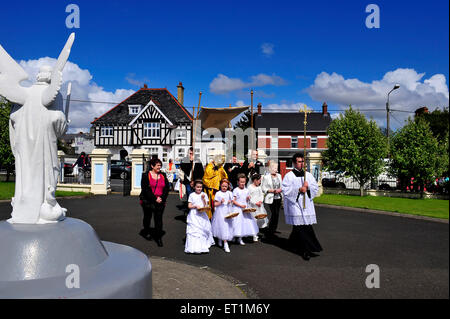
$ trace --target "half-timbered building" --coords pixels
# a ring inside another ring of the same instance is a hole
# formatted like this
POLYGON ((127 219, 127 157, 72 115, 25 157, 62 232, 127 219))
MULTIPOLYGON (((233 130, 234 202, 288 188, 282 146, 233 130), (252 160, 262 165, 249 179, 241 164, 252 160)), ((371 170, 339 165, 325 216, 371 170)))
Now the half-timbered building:
POLYGON ((188 154, 188 150, 191 144, 192 116, 183 105, 183 94, 184 89, 181 82, 178 86, 178 100, 166 88, 156 89, 145 86, 101 116, 93 121, 95 148, 107 148, 113 153, 113 159, 119 159, 130 153, 135 148, 148 149, 151 155, 157 155, 165 164, 170 159, 179 160, 188 154))

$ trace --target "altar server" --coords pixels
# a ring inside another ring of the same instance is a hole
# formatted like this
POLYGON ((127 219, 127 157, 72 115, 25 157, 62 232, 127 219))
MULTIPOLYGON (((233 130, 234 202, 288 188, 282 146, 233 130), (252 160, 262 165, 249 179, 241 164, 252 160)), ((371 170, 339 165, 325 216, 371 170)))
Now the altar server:
POLYGON ((286 174, 282 184, 282 190, 284 197, 284 211, 286 224, 294 225, 289 240, 292 246, 299 251, 304 259, 308 260, 312 257, 319 256, 314 252, 321 252, 322 248, 315 235, 312 225, 317 223, 313 199, 318 194, 319 188, 314 176, 308 172, 304 172, 304 159, 303 154, 298 153, 293 156, 293 160, 294 170, 286 174), (303 205, 303 197, 306 196, 305 203, 303 205))

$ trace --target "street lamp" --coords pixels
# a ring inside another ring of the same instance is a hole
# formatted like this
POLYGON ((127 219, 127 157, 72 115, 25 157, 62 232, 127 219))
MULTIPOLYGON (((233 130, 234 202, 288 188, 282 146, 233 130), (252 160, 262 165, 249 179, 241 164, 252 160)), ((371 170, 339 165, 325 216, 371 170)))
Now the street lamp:
POLYGON ((400 85, 396 83, 392 90, 388 93, 387 98, 386 108, 387 116, 387 135, 388 149, 389 147, 389 136, 390 126, 390 122, 389 111, 390 113, 389 104, 389 97, 390 93, 399 88, 400 88, 400 85))

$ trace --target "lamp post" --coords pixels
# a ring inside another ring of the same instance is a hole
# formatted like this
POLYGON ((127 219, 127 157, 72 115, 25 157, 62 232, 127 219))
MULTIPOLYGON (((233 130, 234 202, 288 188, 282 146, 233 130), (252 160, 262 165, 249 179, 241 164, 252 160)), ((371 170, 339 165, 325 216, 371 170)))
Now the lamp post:
MULTIPOLYGON (((390 113, 389 104, 389 97, 390 93, 391 93, 395 90, 401 87, 399 86, 401 85, 397 84, 396 83, 392 90, 388 93, 387 98, 386 108, 387 116, 387 135, 388 151, 389 149, 389 138, 390 124, 390 120, 389 111, 390 113)), ((389 155, 389 152, 388 153, 389 155)))

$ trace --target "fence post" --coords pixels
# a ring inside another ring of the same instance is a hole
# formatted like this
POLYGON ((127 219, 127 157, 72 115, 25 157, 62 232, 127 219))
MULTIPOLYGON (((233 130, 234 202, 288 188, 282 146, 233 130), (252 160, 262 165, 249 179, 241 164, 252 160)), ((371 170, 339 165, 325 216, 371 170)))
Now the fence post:
POLYGON ((58 182, 60 183, 64 183, 64 164, 65 154, 64 152, 59 150, 57 153, 59 166, 60 168, 60 174, 58 182))
POLYGON ((145 162, 144 158, 149 158, 150 154, 149 150, 145 149, 134 149, 131 154, 132 167, 131 182, 131 189, 130 196, 136 196, 140 195, 141 189, 141 178, 145 168, 145 162))
POLYGON ((106 195, 111 193, 110 181, 111 159, 112 153, 107 149, 94 149, 90 155, 91 161, 91 192, 95 195, 106 195))

